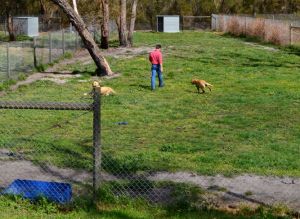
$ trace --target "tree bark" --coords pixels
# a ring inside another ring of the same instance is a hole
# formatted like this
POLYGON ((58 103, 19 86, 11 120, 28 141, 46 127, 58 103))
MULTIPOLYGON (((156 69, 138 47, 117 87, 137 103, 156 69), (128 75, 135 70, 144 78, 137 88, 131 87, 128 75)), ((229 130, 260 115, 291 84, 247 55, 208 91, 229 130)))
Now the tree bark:
POLYGON ((126 0, 120 0, 120 28, 119 32, 120 36, 119 35, 120 41, 120 46, 122 47, 126 47, 128 46, 127 35, 127 26, 126 17, 127 13, 126 8, 126 0))
POLYGON ((117 30, 118 28, 118 34, 119 42, 121 42, 122 41, 121 36, 122 35, 121 32, 121 26, 120 22, 121 24, 120 19, 121 19, 119 15, 116 20, 117 30))
POLYGON ((154 20, 153 15, 154 17, 154 10, 152 5, 147 5, 146 8, 145 13, 146 17, 148 20, 150 24, 151 28, 152 31, 156 30, 153 20, 154 20))
POLYGON ((74 26, 78 32, 86 48, 89 52, 95 63, 98 69, 97 70, 98 75, 113 75, 113 73, 108 63, 105 58, 101 55, 99 47, 98 47, 89 31, 88 30, 84 22, 81 17, 77 14, 66 0, 50 0, 54 3, 60 7, 67 15, 70 21, 74 26))
POLYGON ((108 49, 109 47, 109 0, 101 0, 102 5, 103 19, 101 27, 101 48, 104 49, 108 49))
POLYGON ((7 9, 6 13, 7 23, 7 28, 9 35, 9 41, 16 41, 16 36, 14 30, 13 21, 13 17, 12 17, 10 9, 7 9))
POLYGON ((43 0, 39 0, 40 6, 40 14, 44 16, 46 13, 46 8, 44 3, 43 0))
POLYGON ((79 13, 78 12, 77 5, 77 1, 75 0, 72 1, 74 10, 78 15, 79 13))
POLYGON ((135 27, 136 16, 136 12, 138 1, 139 0, 133 0, 131 13, 130 25, 128 35, 128 42, 130 47, 133 46, 133 34, 135 27))

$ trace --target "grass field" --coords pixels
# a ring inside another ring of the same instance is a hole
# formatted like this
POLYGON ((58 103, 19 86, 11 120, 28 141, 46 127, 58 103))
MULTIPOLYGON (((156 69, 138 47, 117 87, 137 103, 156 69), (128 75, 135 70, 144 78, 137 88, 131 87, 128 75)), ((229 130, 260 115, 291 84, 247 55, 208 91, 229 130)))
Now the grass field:
MULTIPOLYGON (((135 33, 135 46, 153 47, 156 43, 162 43, 165 63, 164 68, 165 88, 150 91, 150 69, 147 53, 133 58, 108 58, 114 72, 121 72, 121 77, 102 81, 103 85, 112 87, 118 94, 114 96, 102 97, 102 122, 103 166, 108 171, 116 170, 126 172, 157 171, 186 171, 211 175, 217 174, 232 175, 247 173, 263 175, 290 176, 300 177, 300 95, 299 82, 300 57, 283 50, 271 50, 260 46, 247 44, 241 39, 236 39, 209 32, 186 32, 177 34, 135 33), (214 85, 213 91, 202 95, 197 94, 196 89, 191 83, 192 78, 204 79, 214 85), (129 122, 124 127, 116 124, 121 121, 129 122)), ((0 124, 5 131, 0 133, 1 145, 8 145, 12 139, 24 149, 33 150, 32 145, 39 146, 39 152, 36 161, 49 160, 58 166, 82 168, 91 170, 92 166, 91 151, 92 115, 88 114, 80 117, 80 112, 38 113, 31 111, 1 111, 0 124), (32 133, 38 133, 56 124, 60 124, 57 129, 52 129, 32 137, 32 133), (24 141, 24 136, 31 136, 30 141, 24 141), (73 119, 72 123, 63 123, 69 119, 73 119)), ((29 86, 25 86, 0 98, 0 100, 45 101, 69 101, 73 102, 90 101, 85 99, 83 94, 90 91, 92 83, 81 81, 90 78, 90 74, 95 71, 95 66, 78 63, 64 68, 82 73, 82 77, 73 79, 64 85, 57 85, 51 82, 40 81, 29 86)), ((108 206, 107 218, 149 218, 158 211, 161 218, 168 217, 158 209, 150 210, 143 207, 137 210, 127 205, 126 210, 108 206)), ((171 218, 190 218, 180 214, 171 218)), ((79 212, 80 217, 87 217, 85 212, 79 212)), ((197 214, 191 213, 191 218, 198 218, 197 214)), ((9 209, 2 214, 10 215, 9 209)))
MULTIPOLYGON (((164 170, 173 171, 186 170, 204 174, 215 174, 219 173, 227 175, 246 173, 296 176, 300 176, 300 118, 299 103, 300 91, 298 85, 300 57, 281 51, 269 51, 259 47, 247 45, 241 40, 223 37, 213 33, 187 33, 174 34, 138 33, 135 36, 136 46, 152 46, 158 42, 163 45, 165 64, 164 76, 166 87, 150 92, 150 75, 147 54, 129 59, 109 59, 114 71, 123 73, 120 78, 103 81, 104 85, 111 86, 117 91, 117 95, 103 98, 102 116, 103 138, 103 148, 109 163, 131 171, 151 170, 156 171, 164 170), (192 78, 202 78, 214 85, 213 91, 200 96, 190 82, 192 78), (115 125, 120 121, 128 122, 127 126, 115 125)), ((94 72, 94 65, 81 65, 67 66, 67 68, 83 72, 84 76, 61 87, 50 82, 39 82, 11 93, 3 98, 20 100, 79 101, 90 88, 90 82, 78 83, 78 80, 89 77, 89 72, 94 72)), ((40 126, 51 126, 51 119, 40 126)), ((36 126, 30 131, 39 131, 40 127, 36 126)), ((86 135, 90 130, 86 129, 82 134, 86 135)), ((21 129, 26 130, 26 122, 21 129)), ((85 138, 76 133, 77 138, 85 138)), ((69 137, 72 138, 72 132, 68 132, 69 137)), ((11 119, 4 116, 1 120, 11 119)), ((45 116, 42 120, 49 119, 45 116)), ((4 124, 8 121, 0 121, 4 124)))
POLYGON ((98 218, 105 219, 152 219, 156 218, 165 219, 216 219, 214 218, 227 219, 233 218, 238 219, 255 219, 262 218, 271 219, 280 218, 285 219, 292 218, 287 215, 278 217, 274 215, 282 215, 280 208, 274 209, 259 208, 255 212, 246 207, 241 210, 240 213, 234 215, 223 211, 205 210, 200 211, 183 209, 173 209, 160 207, 150 206, 140 202, 130 201, 123 201, 112 203, 105 203, 93 205, 83 200, 76 203, 79 206, 67 206, 61 207, 43 200, 33 204, 27 201, 22 200, 18 198, 6 198, 0 197, 0 205, 1 209, 0 216, 2 218, 18 219, 25 218, 55 218, 59 219, 84 218, 94 219, 98 218))

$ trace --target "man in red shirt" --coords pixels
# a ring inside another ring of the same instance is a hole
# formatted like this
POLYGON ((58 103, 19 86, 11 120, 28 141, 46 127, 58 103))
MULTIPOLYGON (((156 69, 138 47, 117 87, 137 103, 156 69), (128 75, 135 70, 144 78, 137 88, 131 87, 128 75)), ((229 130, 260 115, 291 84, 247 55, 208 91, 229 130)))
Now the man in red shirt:
POLYGON ((159 81, 159 87, 163 87, 164 85, 162 71, 163 73, 163 63, 161 49, 161 45, 157 44, 159 45, 156 45, 156 49, 149 54, 149 61, 151 62, 152 66, 151 70, 152 74, 151 81, 151 89, 153 90, 155 89, 156 81, 156 74, 158 75, 159 81))

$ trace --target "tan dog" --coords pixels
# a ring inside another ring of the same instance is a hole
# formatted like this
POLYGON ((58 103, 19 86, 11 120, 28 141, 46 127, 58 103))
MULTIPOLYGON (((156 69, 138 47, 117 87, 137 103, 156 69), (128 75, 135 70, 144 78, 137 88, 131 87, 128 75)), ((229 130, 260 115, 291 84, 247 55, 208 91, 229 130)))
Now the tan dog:
POLYGON ((199 94, 200 92, 200 88, 202 91, 202 93, 206 93, 205 92, 204 88, 207 87, 208 87, 208 88, 211 92, 211 88, 209 88, 214 86, 208 83, 204 80, 200 80, 194 79, 192 81, 192 84, 195 84, 197 88, 199 94))
POLYGON ((107 96, 112 94, 116 94, 116 93, 112 88, 108 87, 101 87, 99 82, 95 81, 92 83, 92 85, 94 89, 100 89, 101 96, 102 95, 107 96))

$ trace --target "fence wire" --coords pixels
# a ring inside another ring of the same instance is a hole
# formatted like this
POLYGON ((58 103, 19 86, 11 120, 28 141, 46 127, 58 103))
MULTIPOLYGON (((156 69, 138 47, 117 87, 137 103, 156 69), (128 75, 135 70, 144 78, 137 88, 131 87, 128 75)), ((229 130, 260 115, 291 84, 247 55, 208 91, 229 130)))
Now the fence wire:
POLYGON ((182 16, 182 30, 205 30, 210 29, 211 23, 211 16, 182 16))
POLYGON ((267 42, 271 42, 276 44, 285 45, 299 44, 300 40, 298 35, 300 28, 299 20, 278 19, 269 19, 261 17, 256 18, 252 17, 244 16, 222 15, 212 15, 212 29, 218 31, 224 32, 228 32, 238 36, 243 35, 258 37, 262 39, 267 42))
POLYGON ((0 101, 0 190, 5 193, 15 194, 17 185, 18 189, 18 195, 23 194, 25 197, 37 195, 44 195, 51 200, 61 203, 65 203, 78 196, 91 194, 92 190, 93 156, 93 132, 92 111, 93 107, 92 103, 52 102, 30 102, 0 101), (47 183, 47 184, 39 188, 36 183, 47 183))
MULTIPOLYGON (((101 132, 103 135, 101 145, 97 144, 97 139, 95 135, 95 122, 101 124, 99 120, 95 120, 95 96, 92 104, 92 97, 83 99, 79 101, 67 102, 66 97, 62 96, 55 97, 62 102, 49 101, 52 97, 41 98, 47 101, 31 101, 34 97, 22 98, 26 102, 13 101, 8 97, 0 97, 0 192, 5 190, 15 182, 22 190, 31 192, 35 190, 28 180, 42 182, 55 182, 54 186, 46 186, 42 192, 49 197, 60 197, 59 202, 64 203, 65 199, 60 196, 66 192, 66 185, 71 185, 73 198, 81 196, 91 195, 95 188, 116 198, 133 198, 142 200, 150 204, 155 203, 168 203, 174 199, 174 193, 178 187, 177 183, 187 183, 186 173, 177 172, 175 176, 161 176, 165 167, 168 166, 168 156, 145 156, 145 149, 136 147, 131 144, 132 141, 140 141, 139 135, 148 131, 133 127, 126 129, 126 122, 109 125, 102 122, 101 132), (124 133, 134 131, 133 139, 121 139, 124 133), (162 161, 167 163, 159 168, 154 162, 161 163, 162 161), (114 138, 116 143, 111 143, 110 138, 114 138)), ((168 146, 160 152, 168 152, 168 146)), ((100 199, 104 193, 96 193, 100 199)))
POLYGON ((72 29, 69 28, 58 31, 40 33, 40 37, 36 37, 31 40, 11 42, 4 42, 0 43, 0 81, 4 81, 10 79, 16 79, 22 74, 30 72, 36 67, 42 66, 53 62, 61 58, 64 54, 68 53, 72 53, 78 49, 84 47, 79 36, 78 38, 78 33, 72 29))

